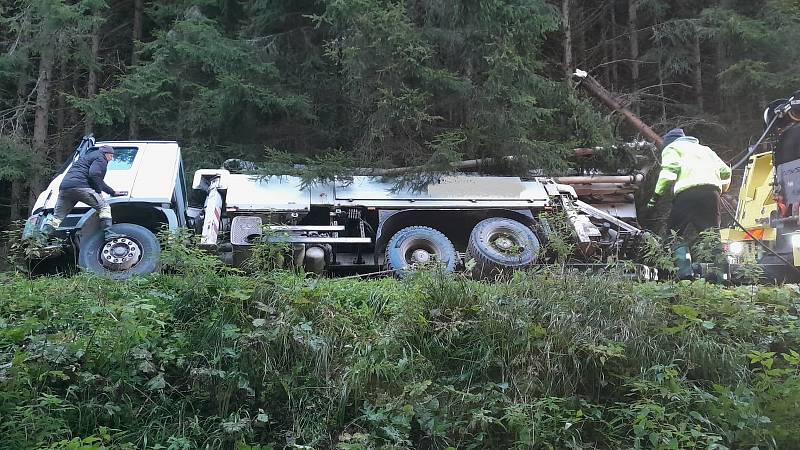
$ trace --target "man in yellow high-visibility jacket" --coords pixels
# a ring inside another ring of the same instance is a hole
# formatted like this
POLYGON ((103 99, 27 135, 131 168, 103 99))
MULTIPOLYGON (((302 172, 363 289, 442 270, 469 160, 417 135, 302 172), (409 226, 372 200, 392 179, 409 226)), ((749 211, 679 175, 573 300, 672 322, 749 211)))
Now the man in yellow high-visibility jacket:
POLYGON ((708 147, 700 144, 697 138, 686 136, 682 129, 672 129, 663 138, 661 170, 653 196, 648 203, 649 208, 655 206, 657 200, 671 187, 675 194, 669 219, 668 227, 678 235, 680 240, 674 248, 679 279, 692 278, 692 266, 689 248, 700 232, 720 225, 720 194, 728 189, 731 179, 731 169, 719 156, 708 147))

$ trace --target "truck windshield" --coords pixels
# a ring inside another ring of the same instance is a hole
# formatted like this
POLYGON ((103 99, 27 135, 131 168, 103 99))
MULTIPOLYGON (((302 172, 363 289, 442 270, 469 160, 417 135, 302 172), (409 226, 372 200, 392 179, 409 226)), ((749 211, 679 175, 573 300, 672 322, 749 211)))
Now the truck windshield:
POLYGON ((131 168, 138 150, 137 148, 129 147, 114 147, 114 156, 107 166, 107 170, 126 170, 131 168))

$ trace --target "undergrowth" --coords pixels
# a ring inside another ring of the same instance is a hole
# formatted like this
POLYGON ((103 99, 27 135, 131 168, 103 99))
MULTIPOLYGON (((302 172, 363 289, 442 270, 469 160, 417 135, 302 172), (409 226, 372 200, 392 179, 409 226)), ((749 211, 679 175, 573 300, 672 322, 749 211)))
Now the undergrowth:
POLYGON ((244 278, 196 255, 181 254, 179 246, 164 250, 170 273, 118 283, 86 275, 69 278, 28 278, 11 274, 0 275, 0 448, 162 448, 316 449, 683 448, 795 448, 793 428, 800 417, 800 332, 797 328, 797 293, 790 288, 725 288, 705 283, 634 283, 621 273, 598 277, 561 270, 520 273, 506 283, 486 284, 429 270, 402 281, 387 279, 363 281, 309 278, 275 270, 244 278))

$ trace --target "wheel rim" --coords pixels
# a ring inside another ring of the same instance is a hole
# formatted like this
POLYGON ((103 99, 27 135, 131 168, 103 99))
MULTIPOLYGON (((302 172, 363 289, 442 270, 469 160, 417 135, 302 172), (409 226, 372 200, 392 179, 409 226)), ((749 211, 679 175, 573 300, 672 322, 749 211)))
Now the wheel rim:
POLYGON ((412 263, 426 263, 430 261, 432 255, 427 250, 423 249, 417 249, 412 252, 410 259, 412 263))
POLYGON ((524 251, 524 247, 519 239, 515 235, 504 230, 497 230, 489 236, 488 242, 493 249, 504 254, 519 254, 524 251))
POLYGON ((401 251, 404 256, 404 259, 407 265, 411 266, 419 264, 425 264, 437 259, 438 253, 437 249, 432 242, 421 239, 413 239, 402 244, 401 251))
POLYGON ((140 244, 136 241, 127 237, 119 237, 107 241, 101 249, 99 260, 103 267, 111 271, 123 271, 128 270, 136 266, 141 259, 142 253, 140 244))

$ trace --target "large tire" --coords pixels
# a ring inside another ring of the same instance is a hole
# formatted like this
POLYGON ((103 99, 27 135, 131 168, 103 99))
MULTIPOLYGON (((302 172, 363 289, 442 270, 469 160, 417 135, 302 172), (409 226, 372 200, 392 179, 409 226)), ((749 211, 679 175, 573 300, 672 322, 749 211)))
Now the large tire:
POLYGON ((532 229, 517 221, 506 218, 489 218, 478 223, 471 232, 467 250, 467 261, 473 260, 472 276, 477 279, 489 279, 508 274, 514 270, 528 267, 536 263, 541 246, 539 239, 532 229))
POLYGON ((398 231, 390 240, 386 249, 386 255, 387 265, 390 270, 394 270, 397 277, 402 278, 414 271, 414 264, 423 264, 429 262, 437 262, 441 264, 446 272, 454 272, 458 259, 458 255, 452 243, 443 233, 430 227, 412 226, 398 231))
POLYGON ((138 225, 127 223, 112 225, 111 230, 122 237, 107 242, 101 229, 80 243, 79 265, 83 270, 109 278, 119 280, 124 280, 136 275, 146 275, 157 271, 159 267, 160 251, 160 245, 155 235, 147 229, 138 225), (121 252, 127 250, 124 255, 117 253, 115 258, 114 252, 121 252))

